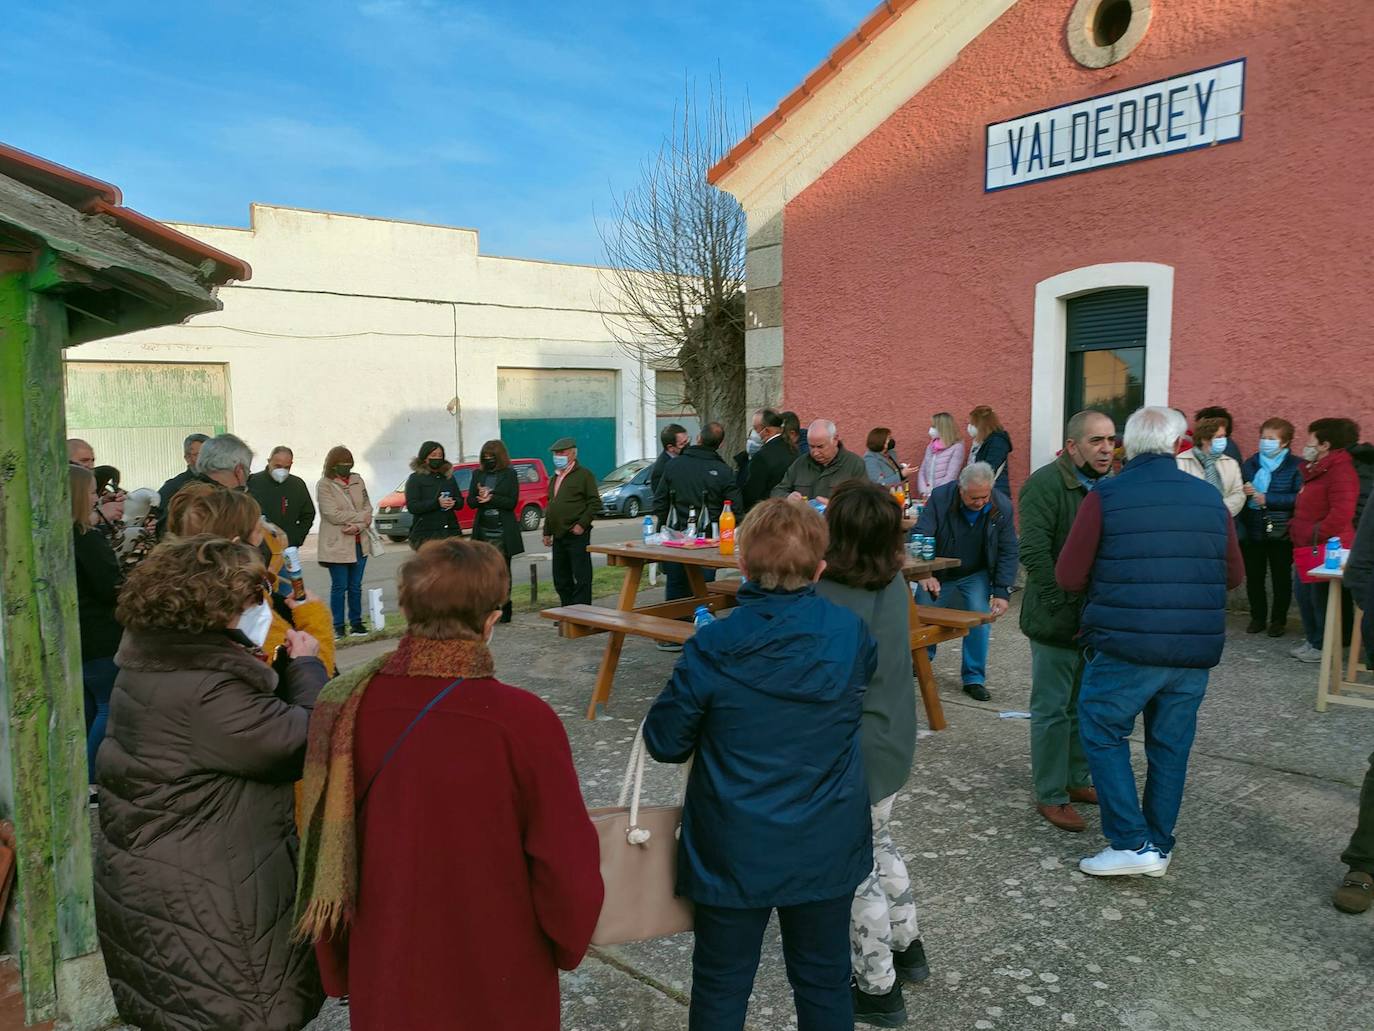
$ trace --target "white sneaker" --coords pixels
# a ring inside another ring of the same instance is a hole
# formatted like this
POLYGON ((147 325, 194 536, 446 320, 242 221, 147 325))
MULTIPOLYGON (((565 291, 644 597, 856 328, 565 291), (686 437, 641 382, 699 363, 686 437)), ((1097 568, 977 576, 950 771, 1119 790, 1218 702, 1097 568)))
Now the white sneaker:
POLYGON ((1322 658, 1322 652, 1319 648, 1314 648, 1306 642, 1303 642, 1303 650, 1292 654, 1298 661, 1306 663, 1319 663, 1322 658))
POLYGON ((1108 846, 1095 856, 1085 858, 1080 861, 1079 868, 1083 873, 1095 876, 1118 876, 1144 874, 1159 876, 1167 870, 1168 862, 1153 844, 1146 842, 1139 850, 1118 850, 1108 846))
POLYGON ((1166 874, 1170 864, 1172 853, 1164 853, 1156 848, 1159 853, 1162 863, 1161 867, 1155 871, 1145 871, 1145 875, 1155 877, 1162 877, 1166 874))
POLYGON ((1306 652, 1311 649, 1310 645, 1304 638, 1291 648, 1288 655, 1295 658, 1300 658, 1306 652))

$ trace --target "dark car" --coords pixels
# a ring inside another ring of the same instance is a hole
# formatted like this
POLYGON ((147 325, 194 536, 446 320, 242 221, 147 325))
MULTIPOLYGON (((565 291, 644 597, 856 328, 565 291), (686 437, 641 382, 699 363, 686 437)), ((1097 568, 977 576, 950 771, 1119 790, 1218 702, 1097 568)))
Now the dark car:
MULTIPOLYGON (((549 481, 546 469, 539 459, 512 459, 511 464, 517 475, 520 492, 516 515, 523 531, 539 530, 548 501, 549 481)), ((405 507, 405 484, 403 483, 380 501, 374 520, 374 526, 378 532, 393 541, 399 542, 407 539, 414 519, 405 507)), ((455 464, 453 473, 456 483, 466 499, 477 463, 455 464)), ((459 523, 465 531, 470 531, 476 517, 476 511, 464 505, 458 512, 459 523)))
POLYGON ((624 463, 599 481, 599 488, 603 516, 624 516, 632 518, 652 509, 652 491, 649 483, 653 464, 651 460, 642 459, 624 463))

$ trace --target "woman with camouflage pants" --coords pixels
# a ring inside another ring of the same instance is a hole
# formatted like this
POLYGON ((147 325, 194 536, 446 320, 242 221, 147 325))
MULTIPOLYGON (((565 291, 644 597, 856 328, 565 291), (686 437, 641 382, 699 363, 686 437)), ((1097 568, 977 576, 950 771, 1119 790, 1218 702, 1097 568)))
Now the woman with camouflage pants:
POLYGON ((885 1027, 901 1027, 907 1019, 900 981, 919 982, 929 976, 910 878, 904 860, 891 837, 890 826, 894 800, 910 773, 916 741, 915 697, 908 624, 909 588, 901 572, 904 548, 900 510, 882 487, 855 480, 836 489, 825 512, 831 537, 819 594, 861 616, 877 644, 877 667, 864 695, 862 746, 869 793, 875 862, 869 877, 857 888, 850 916, 855 1021, 885 1027))

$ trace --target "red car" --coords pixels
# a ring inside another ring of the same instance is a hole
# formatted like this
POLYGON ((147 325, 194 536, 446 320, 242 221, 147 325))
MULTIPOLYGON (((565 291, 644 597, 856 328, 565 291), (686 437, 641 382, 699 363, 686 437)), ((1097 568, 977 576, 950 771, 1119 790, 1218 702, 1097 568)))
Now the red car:
MULTIPOLYGON (((512 459, 512 467, 516 473, 520 491, 516 514, 522 531, 539 530, 548 503, 549 481, 545 467, 539 459, 512 459)), ((378 507, 374 520, 377 531, 396 543, 408 539, 413 520, 405 505, 405 486, 403 482, 397 489, 383 498, 378 507)), ((453 474, 465 501, 470 489, 473 473, 478 467, 476 461, 455 465, 453 474)), ((458 516, 461 527, 466 531, 471 531, 477 512, 464 504, 458 516)))

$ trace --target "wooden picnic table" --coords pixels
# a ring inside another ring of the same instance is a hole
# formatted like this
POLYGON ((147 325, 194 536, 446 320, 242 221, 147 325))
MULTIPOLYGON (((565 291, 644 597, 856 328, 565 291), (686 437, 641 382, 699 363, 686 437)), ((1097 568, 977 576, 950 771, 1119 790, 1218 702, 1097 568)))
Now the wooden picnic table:
MULTIPOLYGON (((614 609, 584 605, 550 608, 540 615, 559 622, 562 637, 580 637, 603 632, 609 635, 587 717, 595 720, 608 702, 625 637, 631 635, 680 644, 692 635, 695 626, 682 620, 704 604, 714 612, 734 606, 738 581, 708 583, 701 572, 705 569, 736 569, 736 555, 722 555, 718 547, 678 548, 632 541, 618 544, 589 546, 588 552, 606 555, 608 565, 625 567, 625 577, 614 609), (690 597, 642 606, 635 604, 646 564, 675 562, 683 566, 692 593, 690 597)), ((913 660, 930 729, 940 731, 947 726, 926 649, 929 645, 964 637, 970 628, 991 619, 985 614, 919 607, 911 597, 909 614, 913 660)), ((908 558, 902 571, 909 581, 960 565, 958 559, 940 558, 929 560, 908 558)))

